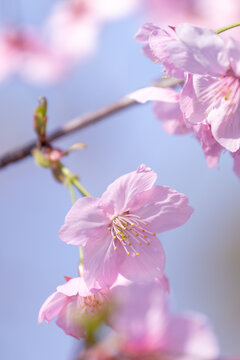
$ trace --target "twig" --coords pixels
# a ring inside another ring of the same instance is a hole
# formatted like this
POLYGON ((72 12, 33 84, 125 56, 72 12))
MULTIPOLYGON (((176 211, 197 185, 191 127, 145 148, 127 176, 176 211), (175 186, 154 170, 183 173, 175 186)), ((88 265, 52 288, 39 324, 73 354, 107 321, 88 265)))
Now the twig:
MULTIPOLYGON (((71 120, 61 127, 58 128, 52 132, 48 135, 46 140, 49 144, 54 140, 72 133, 95 123, 117 112, 138 104, 135 100, 130 99, 126 96, 111 105, 104 107, 92 112, 77 118, 71 120)), ((31 155, 31 151, 36 147, 36 140, 34 140, 24 145, 9 151, 4 154, 0 157, 0 169, 12 163, 16 162, 25 158, 31 155)), ((157 82, 156 86, 163 87, 173 87, 181 84, 181 80, 173 78, 163 79, 157 82)))

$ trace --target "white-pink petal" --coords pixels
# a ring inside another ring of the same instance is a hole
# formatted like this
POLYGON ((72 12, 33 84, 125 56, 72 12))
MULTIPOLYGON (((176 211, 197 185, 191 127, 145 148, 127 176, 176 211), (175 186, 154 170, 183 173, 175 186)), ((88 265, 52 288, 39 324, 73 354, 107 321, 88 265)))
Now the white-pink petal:
POLYGON ((103 208, 105 204, 111 204, 112 208, 112 215, 117 214, 115 215, 121 214, 130 209, 128 209, 130 201, 139 193, 143 191, 147 190, 151 188, 155 182, 157 178, 157 174, 152 170, 144 165, 141 165, 137 170, 124 175, 115 180, 107 189, 102 196, 101 201, 103 208))
POLYGON ((59 234, 61 240, 68 243, 80 246, 84 246, 89 239, 96 238, 104 238, 106 230, 107 225, 109 221, 105 216, 102 210, 99 205, 99 199, 91 197, 86 197, 78 200, 72 207, 66 216, 64 225, 61 228, 59 234))
POLYGON ((227 58, 224 42, 219 35, 218 35, 212 30, 205 28, 201 28, 184 23, 177 26, 176 31, 177 39, 167 43, 167 49, 173 64, 178 68, 186 72, 205 75, 204 74, 216 76, 223 75, 225 74, 229 66, 229 62, 227 58))

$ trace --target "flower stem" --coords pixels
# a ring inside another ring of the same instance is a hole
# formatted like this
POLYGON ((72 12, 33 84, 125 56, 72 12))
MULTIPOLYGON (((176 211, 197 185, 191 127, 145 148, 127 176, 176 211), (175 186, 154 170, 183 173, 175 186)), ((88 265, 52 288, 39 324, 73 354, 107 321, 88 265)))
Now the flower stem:
POLYGON ((70 183, 76 187, 80 192, 83 196, 91 197, 91 196, 88 192, 79 182, 77 176, 76 176, 70 172, 68 168, 66 168, 63 164, 61 167, 61 171, 62 173, 66 178, 68 185, 68 187, 70 183))
MULTIPOLYGON (((70 170, 63 165, 61 165, 61 171, 64 176, 65 176, 66 180, 66 182, 69 188, 72 201, 73 205, 76 201, 76 198, 74 192, 73 185, 78 189, 83 196, 91 197, 91 196, 83 186, 79 183, 78 179, 75 175, 70 172, 70 170)), ((83 265, 84 253, 82 245, 81 247, 80 245, 79 250, 80 258, 78 267, 80 276, 82 276, 83 272, 83 265)))
POLYGON ((235 23, 231 25, 229 25, 225 27, 223 27, 219 29, 215 30, 215 33, 219 34, 223 32, 239 26, 240 26, 240 22, 236 23, 235 23))
POLYGON ((90 193, 88 193, 88 191, 81 185, 77 179, 76 177, 72 182, 75 187, 81 192, 81 194, 87 197, 91 197, 90 193))
POLYGON ((69 188, 72 201, 72 204, 74 204, 76 200, 75 194, 74 193, 73 186, 71 182, 69 182, 68 186, 69 188))

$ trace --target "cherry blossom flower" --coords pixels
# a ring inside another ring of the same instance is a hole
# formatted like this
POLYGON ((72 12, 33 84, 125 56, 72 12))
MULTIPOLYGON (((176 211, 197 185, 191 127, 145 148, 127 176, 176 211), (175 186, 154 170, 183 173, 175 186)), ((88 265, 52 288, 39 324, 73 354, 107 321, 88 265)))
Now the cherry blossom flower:
POLYGON ((216 338, 205 316, 194 312, 186 312, 180 315, 172 313, 169 308, 168 301, 166 294, 161 287, 154 283, 144 284, 146 285, 134 284, 123 287, 116 287, 113 291, 117 307, 110 320, 111 325, 125 340, 124 346, 122 352, 126 355, 128 359, 134 358, 155 359, 161 358, 165 356, 170 359, 213 359, 217 358, 219 352, 216 338))
POLYGON ((131 280, 144 281, 162 276, 165 263, 165 256, 160 242, 156 234, 179 226, 185 223, 191 215, 193 210, 189 207, 187 197, 166 186, 154 186, 157 176, 151 169, 142 164, 137 170, 122 176, 113 182, 107 189, 101 198, 82 198, 77 201, 66 216, 65 223, 60 230, 60 239, 67 243, 85 247, 84 252, 84 259, 85 279, 89 287, 95 279, 102 285, 110 285, 115 281, 118 274, 122 274, 126 278, 131 280))
POLYGON ((56 82, 66 71, 66 65, 62 58, 56 56, 40 39, 39 34, 37 34, 31 29, 10 27, 1 30, 0 37, 0 50, 1 54, 0 67, 0 81, 4 80, 8 77, 12 75, 18 74, 26 80, 33 83, 40 84, 47 84, 56 82))
MULTIPOLYGON (((192 26, 188 24, 182 24, 174 28, 175 38, 171 36, 166 37, 161 29, 153 28, 148 23, 147 30, 143 27, 137 35, 137 39, 148 46, 153 58, 163 63, 171 75, 176 71, 182 71, 185 75, 185 82, 179 96, 179 103, 183 116, 184 122, 188 128, 192 128, 196 136, 201 142, 203 149, 209 160, 210 167, 216 165, 221 152, 223 148, 235 153, 240 147, 240 128, 239 111, 240 107, 239 64, 240 44, 231 39, 224 42, 222 38, 211 30, 192 26), (145 44, 141 36, 139 39, 139 34, 145 32, 145 44), (204 126, 194 126, 200 123, 204 126)), ((155 112, 160 115, 167 116, 166 121, 176 113, 176 120, 166 124, 170 132, 179 131, 179 125, 183 124, 177 102, 170 99, 163 104, 156 105, 155 112)))
POLYGON ((56 324, 65 331, 65 333, 79 339, 84 336, 84 329, 81 324, 80 319, 82 317, 91 317, 97 314, 105 308, 110 301, 109 293, 108 289, 102 289, 98 286, 90 290, 88 288, 82 276, 77 278, 67 278, 67 283, 57 287, 57 291, 48 297, 42 306, 40 310, 38 319, 39 323, 43 322, 44 320, 48 323, 57 317, 56 324))
POLYGON ((180 106, 185 118, 190 122, 195 123, 205 122, 211 125, 211 129, 213 136, 218 143, 231 152, 237 151, 240 147, 240 97, 239 66, 240 44, 230 38, 225 45, 222 39, 211 30, 194 27, 186 24, 183 24, 175 29, 180 41, 173 41, 169 44, 168 48, 171 53, 171 59, 176 66, 189 74, 186 82, 181 93, 180 106))

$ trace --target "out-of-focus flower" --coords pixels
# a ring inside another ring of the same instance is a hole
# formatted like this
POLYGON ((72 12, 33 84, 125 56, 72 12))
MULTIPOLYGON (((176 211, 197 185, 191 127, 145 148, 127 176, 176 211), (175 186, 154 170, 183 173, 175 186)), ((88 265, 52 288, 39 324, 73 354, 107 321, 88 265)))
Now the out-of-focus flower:
POLYGON ((101 25, 106 21, 115 19, 127 15, 135 9, 138 4, 137 0, 68 0, 66 1, 60 1, 54 6, 46 24, 46 31, 48 35, 51 48, 58 54, 66 58, 66 61, 75 62, 83 59, 93 53, 97 46, 98 36, 101 29, 101 25))
POLYGON ((46 32, 48 36, 49 45, 58 56, 64 57, 67 63, 71 65, 72 63, 83 59, 94 51, 96 47, 99 31, 99 24, 96 19, 92 14, 91 8, 89 5, 89 1, 63 1, 55 4, 49 17, 46 24, 46 32))
POLYGON ((48 84, 56 82, 66 71, 66 64, 61 57, 57 56, 41 39, 41 35, 28 28, 24 28, 7 27, 9 28, 2 29, 0 33, 0 51, 1 55, 0 64, 0 81, 4 80, 8 77, 15 74, 19 75, 29 82, 39 84, 48 84))
POLYGON ((161 287, 154 283, 150 283, 146 285, 134 284, 123 287, 116 287, 113 291, 117 305, 110 321, 111 326, 125 339, 124 345, 121 352, 125 354, 127 359, 182 359, 213 359, 217 358, 219 352, 216 338, 205 316, 193 312, 189 312, 179 315, 172 314, 169 309, 166 294, 161 287))
POLYGON ((106 307, 110 300, 108 289, 103 289, 96 285, 96 287, 89 290, 83 278, 81 277, 71 279, 67 278, 67 283, 57 287, 57 291, 47 298, 40 310, 38 319, 39 323, 43 322, 44 320, 48 323, 57 317, 56 324, 64 330, 66 334, 70 335, 76 338, 82 338, 86 329, 83 325, 85 318, 86 322, 91 318, 99 314, 106 307))
POLYGON ((188 204, 188 198, 172 189, 164 186, 154 186, 157 176, 151 169, 142 164, 137 170, 122 176, 111 184, 101 198, 83 198, 78 200, 66 216, 65 223, 60 230, 60 238, 67 243, 85 247, 84 258, 85 278, 89 287, 96 278, 102 285, 111 285, 119 273, 131 280, 143 281, 162 276, 165 263, 165 256, 160 242, 155 233, 157 233, 172 229, 185 223, 191 215, 193 210, 188 204))

